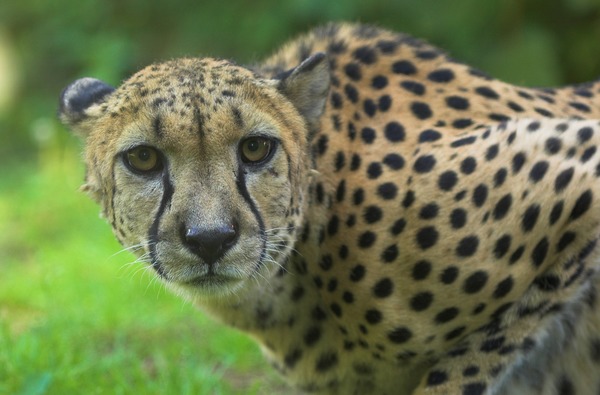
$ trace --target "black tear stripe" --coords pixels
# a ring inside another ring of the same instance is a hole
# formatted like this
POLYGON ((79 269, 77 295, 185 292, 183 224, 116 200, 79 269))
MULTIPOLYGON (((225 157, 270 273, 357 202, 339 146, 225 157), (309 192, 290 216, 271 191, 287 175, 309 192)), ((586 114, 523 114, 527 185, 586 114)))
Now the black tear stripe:
POLYGON ((170 204, 174 192, 174 188, 170 180, 168 170, 168 166, 166 166, 162 179, 163 189, 163 196, 157 213, 153 223, 150 228, 148 238, 150 244, 149 247, 152 266, 161 277, 167 278, 163 268, 158 260, 156 249, 156 245, 158 242, 158 231, 161 218, 166 208, 170 204))
POLYGON ((115 169, 115 165, 113 162, 113 165, 111 169, 111 184, 113 187, 111 191, 110 197, 110 201, 111 219, 110 219, 112 227, 116 230, 116 223, 117 225, 116 219, 115 204, 116 184, 115 169))
POLYGON ((262 247, 259 260, 252 270, 255 272, 260 268, 263 264, 266 256, 266 246, 267 238, 266 234, 263 220, 257 208, 255 203, 250 196, 246 187, 246 182, 243 168, 240 165, 238 168, 238 173, 236 179, 236 183, 238 191, 247 203, 249 206, 259 225, 259 230, 262 242, 262 247))

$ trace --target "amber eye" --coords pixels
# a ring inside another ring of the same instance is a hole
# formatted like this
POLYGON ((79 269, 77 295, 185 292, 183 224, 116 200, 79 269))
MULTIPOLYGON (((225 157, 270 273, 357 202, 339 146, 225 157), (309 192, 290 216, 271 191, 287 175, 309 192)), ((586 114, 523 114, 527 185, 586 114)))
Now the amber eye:
POLYGON ((267 159, 272 151, 273 145, 274 145, 272 141, 266 138, 262 137, 251 137, 242 141, 240 147, 240 151, 242 160, 246 163, 255 164, 263 161, 267 159))
POLYGON ((156 172, 162 168, 162 162, 159 154, 157 150, 151 147, 145 146, 139 146, 128 150, 125 154, 125 163, 133 170, 140 173, 145 173, 156 172))

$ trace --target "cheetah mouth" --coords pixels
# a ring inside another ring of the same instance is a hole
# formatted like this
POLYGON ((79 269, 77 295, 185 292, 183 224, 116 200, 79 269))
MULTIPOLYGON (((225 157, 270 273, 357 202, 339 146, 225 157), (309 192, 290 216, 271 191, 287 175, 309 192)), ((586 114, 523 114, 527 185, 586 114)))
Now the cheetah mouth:
POLYGON ((194 278, 189 280, 179 281, 178 283, 183 286, 197 288, 210 288, 227 287, 232 285, 242 280, 236 277, 231 276, 212 273, 208 273, 194 278))

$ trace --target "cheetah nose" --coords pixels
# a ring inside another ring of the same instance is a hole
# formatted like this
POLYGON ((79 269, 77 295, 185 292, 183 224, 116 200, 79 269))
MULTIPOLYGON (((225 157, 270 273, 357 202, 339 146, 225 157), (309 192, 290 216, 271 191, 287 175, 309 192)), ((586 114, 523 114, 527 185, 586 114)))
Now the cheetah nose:
POLYGON ((187 248, 202 259, 207 265, 212 265, 220 258, 236 243, 238 236, 237 226, 234 222, 230 224, 225 224, 210 228, 198 226, 183 226, 181 232, 183 241, 187 248))

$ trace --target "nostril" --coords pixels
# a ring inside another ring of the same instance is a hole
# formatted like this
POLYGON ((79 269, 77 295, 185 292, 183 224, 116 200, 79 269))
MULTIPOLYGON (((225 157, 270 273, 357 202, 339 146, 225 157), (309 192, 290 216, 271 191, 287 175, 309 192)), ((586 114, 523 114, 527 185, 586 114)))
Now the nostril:
POLYGON ((238 237, 238 229, 236 223, 232 223, 214 227, 192 226, 183 225, 181 231, 183 241, 187 248, 197 255, 201 257, 207 264, 211 264, 215 262, 229 249, 234 245, 238 237))

